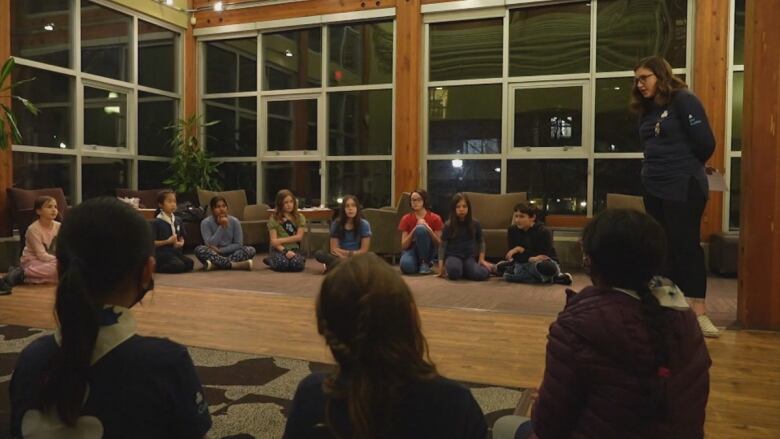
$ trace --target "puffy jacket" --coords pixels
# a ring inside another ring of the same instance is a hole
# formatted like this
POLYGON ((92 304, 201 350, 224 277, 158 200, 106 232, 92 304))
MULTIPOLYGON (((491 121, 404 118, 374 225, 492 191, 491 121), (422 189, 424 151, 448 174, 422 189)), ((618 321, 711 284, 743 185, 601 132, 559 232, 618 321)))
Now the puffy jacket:
POLYGON ((587 287, 579 293, 567 290, 567 304, 549 330, 545 374, 533 412, 535 435, 540 439, 618 438, 622 439, 645 438, 683 439, 702 438, 706 406, 709 390, 709 369, 711 362, 696 316, 690 309, 663 308, 673 339, 670 355, 670 375, 666 380, 668 416, 661 420, 653 420, 648 414, 648 395, 662 384, 654 363, 655 354, 641 313, 639 300, 624 292, 607 288, 587 287))

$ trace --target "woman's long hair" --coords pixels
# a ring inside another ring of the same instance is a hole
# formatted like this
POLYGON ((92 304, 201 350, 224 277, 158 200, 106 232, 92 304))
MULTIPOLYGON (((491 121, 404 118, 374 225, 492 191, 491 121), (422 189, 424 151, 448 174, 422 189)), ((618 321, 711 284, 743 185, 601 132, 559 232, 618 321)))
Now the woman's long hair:
POLYGON ((392 429, 392 410, 398 403, 408 385, 437 377, 437 369, 429 357, 427 343, 421 331, 419 316, 411 291, 396 270, 374 254, 363 254, 345 260, 325 277, 316 304, 318 331, 324 338, 338 364, 336 371, 324 381, 323 389, 327 398, 326 419, 331 432, 338 437, 330 411, 332 399, 345 399, 355 439, 374 439, 387 437, 392 429))
POLYGON ((629 209, 611 209, 603 212, 594 218, 584 229, 582 239, 583 251, 590 260, 591 277, 608 286, 628 289, 636 291, 640 298, 642 316, 650 337, 655 357, 655 363, 652 368, 653 376, 661 380, 649 393, 649 410, 652 416, 663 418, 667 413, 664 377, 663 369, 671 369, 672 336, 664 312, 659 302, 650 290, 649 284, 653 276, 659 273, 664 263, 666 252, 666 237, 663 228, 651 217, 643 213, 629 209))
POLYGON ((286 189, 278 190, 275 200, 275 210, 274 214, 276 221, 281 222, 284 218, 284 201, 288 196, 293 198, 293 210, 291 214, 293 218, 292 220, 295 225, 298 226, 298 204, 297 199, 291 191, 286 189))
POLYGON ((138 281, 148 260, 153 254, 153 241, 149 225, 145 219, 129 205, 112 197, 102 197, 89 200, 70 210, 59 231, 56 255, 58 263, 59 281, 56 291, 55 312, 61 336, 61 345, 48 365, 39 399, 42 407, 55 409, 61 421, 72 427, 78 418, 84 401, 91 359, 100 325, 99 315, 105 298, 119 289, 138 281))
POLYGON ((465 193, 455 193, 452 198, 450 204, 450 211, 448 223, 449 225, 448 232, 448 236, 444 238, 449 240, 456 236, 458 229, 462 226, 466 227, 469 233, 469 236, 473 239, 475 235, 475 229, 474 222, 472 218, 472 209, 470 201, 465 193), (462 224, 457 215, 456 210, 457 206, 460 201, 465 201, 468 211, 462 224))
POLYGON ((353 229, 358 237, 360 239, 359 232, 361 223, 363 219, 362 210, 360 203, 356 196, 352 195, 346 195, 342 197, 342 202, 339 209, 337 221, 337 236, 340 241, 345 238, 346 226, 349 221, 352 221, 353 229), (357 210, 355 217, 350 220, 346 214, 346 205, 348 200, 351 200, 355 203, 357 210))
POLYGON ((644 98, 639 91, 637 82, 635 81, 632 87, 630 108, 633 112, 640 113, 644 113, 649 110, 652 103, 662 106, 668 104, 672 99, 677 91, 683 89, 687 89, 687 84, 681 79, 674 75, 671 65, 662 56, 650 56, 639 61, 633 70, 634 72, 640 68, 645 68, 653 72, 656 78, 656 95, 652 98, 644 98))

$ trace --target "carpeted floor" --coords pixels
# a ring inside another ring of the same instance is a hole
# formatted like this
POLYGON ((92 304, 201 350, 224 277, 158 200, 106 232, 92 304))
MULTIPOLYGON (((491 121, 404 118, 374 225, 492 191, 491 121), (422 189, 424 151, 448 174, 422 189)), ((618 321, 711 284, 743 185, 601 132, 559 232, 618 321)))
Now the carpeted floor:
MULTIPOLYGON (((213 425, 208 438, 280 438, 283 431, 290 402, 299 381, 311 372, 328 370, 333 366, 298 360, 195 348, 189 349, 205 391, 206 397, 212 417, 213 425)), ((27 344, 50 331, 11 325, 0 325, 0 438, 8 438, 10 413, 8 389, 11 376, 18 355, 27 344)), ((492 425, 498 417, 512 413, 519 399, 522 389, 464 383, 470 389, 486 415, 488 426, 492 425)))
MULTIPOLYGON (((476 309, 496 312, 520 314, 554 316, 561 311, 565 302, 565 287, 558 285, 535 285, 506 283, 500 277, 491 277, 487 282, 459 281, 450 281, 431 275, 425 276, 403 276, 412 290, 419 306, 476 309)), ((302 273, 275 273, 261 262, 265 255, 261 254, 254 258, 254 268, 251 272, 243 271, 200 271, 200 262, 195 262, 196 271, 189 273, 172 275, 168 274, 156 274, 156 282, 161 285, 210 289, 228 289, 280 294, 313 298, 317 296, 322 280, 322 266, 312 258, 307 259, 306 268, 302 273)), ((718 326, 731 326, 736 319, 737 293, 737 279, 709 276, 708 281, 708 314, 718 326)), ((590 284, 590 279, 583 273, 573 272, 574 283, 570 288, 578 290, 590 284)))

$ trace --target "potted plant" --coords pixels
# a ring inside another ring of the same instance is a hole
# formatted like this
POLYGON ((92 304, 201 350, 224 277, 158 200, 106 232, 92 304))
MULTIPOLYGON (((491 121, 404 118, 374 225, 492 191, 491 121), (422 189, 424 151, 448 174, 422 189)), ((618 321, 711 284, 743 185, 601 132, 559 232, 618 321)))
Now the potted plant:
MULTIPOLYGON (((12 109, 4 103, 0 103, 0 149, 6 149, 13 143, 21 143, 22 139, 17 122, 17 118, 14 114, 12 109), (10 142, 8 134, 10 130, 10 142)), ((3 64, 0 70, 0 98, 7 98, 9 97, 22 103, 28 111, 35 115, 39 114, 39 109, 28 100, 22 97, 12 94, 13 89, 22 83, 33 81, 35 77, 14 83, 6 84, 15 65, 15 61, 13 57, 9 57, 3 64)))
POLYGON ((170 177, 163 182, 177 192, 183 200, 197 202, 197 196, 196 192, 198 188, 215 191, 222 190, 217 178, 219 174, 217 169, 220 163, 209 160, 208 154, 201 146, 199 135, 205 127, 216 125, 219 121, 204 122, 201 115, 193 114, 186 118, 177 120, 165 128, 172 131, 172 137, 169 143, 173 151, 173 156, 170 166, 170 177))

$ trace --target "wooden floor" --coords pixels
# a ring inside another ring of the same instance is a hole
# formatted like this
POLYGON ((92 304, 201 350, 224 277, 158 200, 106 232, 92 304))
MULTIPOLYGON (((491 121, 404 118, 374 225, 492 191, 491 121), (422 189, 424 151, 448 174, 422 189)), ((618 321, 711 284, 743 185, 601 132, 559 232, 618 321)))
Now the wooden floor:
MULTIPOLYGON (((332 361, 316 331, 311 298, 231 290, 200 289, 160 286, 143 304, 134 308, 141 334, 165 336, 187 345, 225 350, 282 356, 317 361, 332 361)), ((422 307, 421 311, 424 332, 429 342, 434 360, 445 375, 459 380, 525 387, 538 385, 542 377, 547 329, 553 317, 518 315, 476 310, 432 308, 422 307)), ((728 330, 719 339, 707 341, 713 363, 706 429, 708 438, 738 439, 743 438, 780 438, 780 333, 728 330)), ((27 286, 15 288, 13 295, 0 297, 0 323, 52 328, 53 287, 27 286)))

